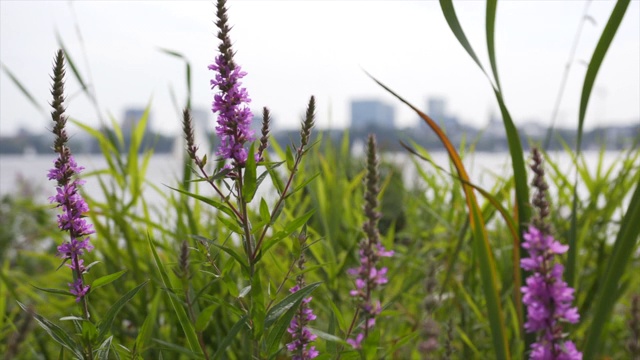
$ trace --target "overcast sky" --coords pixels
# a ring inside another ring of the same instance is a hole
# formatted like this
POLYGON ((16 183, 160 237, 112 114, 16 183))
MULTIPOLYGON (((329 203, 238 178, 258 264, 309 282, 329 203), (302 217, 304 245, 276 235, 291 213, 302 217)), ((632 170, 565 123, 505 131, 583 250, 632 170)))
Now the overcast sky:
MULTIPOLYGON (((230 1, 230 16, 236 61, 248 74, 243 81, 251 96, 254 113, 264 106, 270 107, 280 127, 296 126, 311 94, 318 98, 318 124, 322 127, 343 127, 349 123, 349 100, 375 98, 394 104, 398 126, 407 126, 417 122, 415 115, 365 76, 364 69, 421 108, 429 96, 447 97, 449 111, 466 123, 478 126, 486 125, 489 112, 498 109, 488 81, 452 35, 436 1, 230 1)), ((46 1, 1 1, 0 6, 0 59, 48 111, 51 66, 57 46, 56 30, 85 78, 95 88, 101 116, 121 119, 125 107, 151 105, 156 129, 166 133, 178 132, 180 122, 170 96, 172 88, 182 106, 186 96, 184 64, 157 50, 164 47, 184 54, 192 64, 194 106, 209 109, 212 97, 209 80, 214 73, 206 69, 217 54, 214 2, 46 1)), ((548 124, 574 39, 586 7, 585 1, 501 1, 498 5, 496 35, 498 67, 506 101, 517 124, 533 120, 548 124)), ((640 122, 640 1, 634 0, 630 5, 597 78, 585 125, 640 122)), ((557 123, 565 127, 576 127, 580 92, 588 62, 614 5, 615 1, 593 1, 587 8, 591 21, 584 24, 557 123)), ((3 71, 0 75, 0 134, 11 134, 20 127, 40 132, 50 127, 49 119, 28 102, 3 71)), ((454 1, 461 24, 483 63, 488 64, 484 31, 484 1, 454 1)), ((68 70, 67 90, 69 115, 91 125, 98 126, 98 115, 68 70)))

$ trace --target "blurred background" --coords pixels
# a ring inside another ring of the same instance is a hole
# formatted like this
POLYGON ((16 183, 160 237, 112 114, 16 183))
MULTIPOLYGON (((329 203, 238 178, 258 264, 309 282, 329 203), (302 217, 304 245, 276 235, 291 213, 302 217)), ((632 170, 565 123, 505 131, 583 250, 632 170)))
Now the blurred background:
MULTIPOLYGON (((416 105, 431 112, 434 118, 455 117, 460 124, 481 128, 489 124, 498 107, 485 77, 452 35, 436 1, 231 1, 232 36, 239 64, 249 73, 243 81, 253 99, 252 108, 258 114, 263 106, 271 107, 277 128, 296 128, 309 95, 318 97, 318 125, 322 128, 345 128, 353 122, 353 101, 376 101, 392 107, 394 128, 416 127, 419 119, 366 77, 365 70, 416 105)), ((129 111, 151 105, 153 130, 166 135, 176 135, 180 122, 171 96, 172 91, 182 107, 186 93, 184 62, 158 50, 167 49, 183 54, 192 66, 193 107, 209 110, 212 96, 209 81, 213 73, 206 68, 214 59, 217 45, 214 4, 210 2, 1 1, 0 6, 0 58, 3 68, 10 71, 36 99, 44 111, 35 108, 3 70, 0 74, 0 134, 5 137, 22 131, 43 132, 48 128, 49 77, 54 53, 62 42, 98 102, 99 113, 70 73, 67 81, 69 116, 95 127, 110 114, 121 124, 129 111)), ((496 35, 498 66, 506 100, 516 124, 549 125, 565 68, 575 45, 565 94, 558 113, 557 126, 575 128, 580 92, 586 67, 615 1, 580 1, 524 2, 506 1, 498 4, 496 35)), ((640 124, 640 2, 632 1, 600 71, 585 124, 588 129, 602 125, 640 124)), ((455 3, 460 21, 480 59, 488 65, 484 40, 484 2, 463 1, 455 3)))

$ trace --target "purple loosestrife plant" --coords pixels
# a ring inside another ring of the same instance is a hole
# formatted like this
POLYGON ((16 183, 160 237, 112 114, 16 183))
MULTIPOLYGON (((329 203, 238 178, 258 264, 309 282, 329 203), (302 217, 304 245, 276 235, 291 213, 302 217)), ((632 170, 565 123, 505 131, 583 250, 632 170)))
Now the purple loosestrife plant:
POLYGON ((369 135, 367 151, 367 175, 365 179, 365 213, 367 220, 363 226, 366 238, 361 241, 359 250, 360 264, 358 268, 349 269, 348 273, 355 277, 356 288, 349 293, 355 298, 358 304, 358 312, 362 313, 364 320, 361 331, 355 338, 346 340, 350 345, 357 349, 361 348, 363 342, 368 335, 370 330, 375 324, 375 318, 381 311, 381 305, 379 300, 373 301, 373 291, 388 283, 386 267, 378 268, 379 258, 393 256, 394 251, 387 251, 381 243, 377 225, 381 214, 377 212, 379 187, 378 161, 376 151, 376 141, 374 135, 369 135))
POLYGON ((532 224, 524 235, 523 247, 528 251, 529 257, 521 259, 521 267, 532 274, 526 279, 526 286, 522 286, 523 302, 527 309, 527 321, 524 328, 528 332, 534 332, 538 334, 536 342, 531 345, 530 360, 579 360, 583 357, 572 341, 564 339, 565 335, 562 328, 562 322, 576 323, 580 320, 577 308, 571 306, 574 299, 574 289, 570 288, 562 278, 564 267, 560 264, 554 262, 555 255, 562 254, 568 250, 568 246, 560 244, 550 233, 550 226, 545 223, 544 219, 549 213, 545 193, 548 187, 544 180, 544 171, 542 165, 542 158, 538 150, 533 148, 533 163, 531 167, 535 174, 533 184, 537 191, 533 202, 538 212, 532 224))
MULTIPOLYGON (((305 297, 302 301, 287 330, 292 338, 292 342, 287 344, 287 350, 292 353, 292 360, 303 360, 312 359, 320 355, 315 346, 309 345, 318 337, 311 332, 307 326, 309 322, 315 320, 316 316, 313 312, 309 305, 313 297, 305 297)), ((294 293, 305 286, 304 274, 305 264, 306 260, 304 256, 304 244, 306 241, 306 236, 302 235, 299 237, 303 250, 297 262, 297 266, 301 273, 296 277, 296 285, 290 289, 290 293, 294 293)))
POLYGON ((63 212, 57 216, 59 229, 69 232, 69 240, 58 246, 58 255, 66 261, 70 262, 66 265, 73 270, 74 281, 69 284, 70 292, 76 296, 76 303, 84 299, 85 316, 89 317, 86 295, 89 291, 89 285, 84 284, 83 275, 86 270, 82 257, 85 251, 91 251, 94 247, 90 244, 88 235, 95 233, 92 226, 87 222, 83 214, 90 210, 79 192, 79 188, 85 181, 76 178, 84 168, 77 165, 67 145, 68 139, 65 128, 67 119, 64 113, 64 54, 60 49, 56 57, 54 70, 52 91, 53 99, 51 104, 53 108, 52 117, 54 124, 52 131, 55 135, 54 150, 58 155, 53 169, 48 172, 48 179, 57 181, 56 195, 50 197, 50 201, 56 204, 63 212))
POLYGON ((254 140, 253 132, 250 128, 252 118, 252 114, 248 106, 250 100, 246 88, 242 87, 240 80, 247 74, 233 61, 233 52, 229 33, 231 28, 228 23, 227 10, 225 6, 225 1, 218 1, 217 8, 217 14, 218 20, 216 24, 219 29, 218 37, 221 41, 219 48, 219 54, 216 58, 214 64, 209 65, 209 69, 217 73, 210 83, 213 89, 218 88, 219 92, 215 94, 212 106, 212 112, 218 114, 216 132, 221 142, 216 154, 223 159, 231 159, 234 167, 242 167, 247 160, 248 152, 243 144, 254 140))

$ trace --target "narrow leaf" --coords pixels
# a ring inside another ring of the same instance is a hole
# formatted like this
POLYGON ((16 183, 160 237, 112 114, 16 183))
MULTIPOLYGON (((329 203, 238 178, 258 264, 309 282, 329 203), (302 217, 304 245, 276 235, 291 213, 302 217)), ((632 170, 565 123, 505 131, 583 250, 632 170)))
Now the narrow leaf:
POLYGON ((305 297, 306 297, 318 287, 322 284, 320 282, 316 282, 308 285, 300 289, 294 293, 288 295, 281 301, 272 307, 267 313, 265 320, 265 328, 268 328, 274 324, 277 319, 289 309, 294 306, 296 302, 305 297))
POLYGON ((139 290, 147 284, 149 280, 147 280, 133 289, 128 292, 115 302, 107 312, 105 316, 98 325, 98 338, 101 339, 109 332, 112 325, 115 319, 115 317, 125 304, 131 300, 138 292, 139 290))
MULTIPOLYGON (((169 299, 180 324, 186 337, 190 347, 194 352, 201 353, 201 351, 195 330, 190 322, 185 310, 171 295, 169 299)), ((172 287, 167 273, 158 255, 154 245, 150 237, 148 237, 148 242, 154 259, 162 280, 164 286, 167 291, 170 292, 172 287)))
POLYGON ((254 196, 257 189, 257 167, 255 159, 255 143, 252 143, 249 150, 249 154, 245 166, 242 188, 242 195, 243 199, 246 203, 250 203, 253 199, 254 196))
POLYGON ((247 326, 247 322, 248 316, 244 314, 233 326, 229 331, 227 335, 220 344, 220 345, 213 357, 215 359, 220 358, 224 353, 235 337, 240 331, 243 327, 247 326))
MULTIPOLYGON (((51 337, 55 341, 71 352, 74 355, 79 358, 83 358, 81 350, 78 345, 65 330, 38 314, 33 312, 34 317, 38 323, 51 337)), ((19 302, 17 303, 24 311, 28 311, 25 305, 19 302)))
POLYGON ((93 281, 91 285, 91 289, 94 290, 101 287, 111 283, 121 277, 128 270, 123 270, 118 272, 101 277, 93 281))

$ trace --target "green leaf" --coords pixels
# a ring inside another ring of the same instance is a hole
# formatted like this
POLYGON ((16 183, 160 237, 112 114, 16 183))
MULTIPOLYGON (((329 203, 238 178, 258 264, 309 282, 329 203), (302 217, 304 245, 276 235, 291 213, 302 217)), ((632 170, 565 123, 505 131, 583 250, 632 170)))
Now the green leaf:
POLYGON ((167 186, 169 188, 173 190, 186 195, 193 198, 201 201, 207 204, 212 206, 228 215, 232 218, 235 218, 235 215, 232 210, 222 203, 210 198, 193 193, 183 190, 167 186))
POLYGON ((285 233, 288 235, 292 233, 296 230, 304 225, 311 217, 315 213, 315 209, 313 209, 288 223, 284 228, 285 233))
POLYGON ((315 335, 319 338, 323 339, 330 342, 336 342, 344 345, 348 343, 341 338, 336 336, 322 331, 317 329, 312 328, 308 329, 315 335))
POLYGON ((417 113, 436 134, 445 148, 460 178, 468 182, 462 184, 466 199, 466 203, 469 213, 469 222, 473 237, 474 252, 477 256, 480 266, 480 274, 482 281, 482 286, 487 308, 493 343, 497 358, 511 360, 504 315, 500 300, 496 264, 488 237, 483 217, 473 188, 467 184, 470 180, 467 172, 458 153, 450 140, 434 120, 404 99, 378 80, 369 75, 375 82, 417 113))
POLYGON ((111 283, 121 277, 128 270, 123 270, 118 272, 101 277, 93 281, 91 285, 91 289, 94 290, 101 287, 111 283))
POLYGON ((219 306, 218 304, 214 304, 209 306, 202 310, 202 311, 198 316, 196 320, 195 327, 196 332, 201 332, 205 330, 209 324, 211 320, 213 313, 219 306))
MULTIPOLYGON (((285 238, 290 235, 296 230, 302 227, 312 217, 316 210, 310 210, 310 211, 295 219, 288 223, 283 230, 279 231, 272 236, 265 242, 261 248, 261 252, 264 253, 279 242, 285 238)), ((294 246, 299 246, 296 242, 294 242, 294 246)))
POLYGON ((257 167, 255 159, 255 143, 252 143, 250 147, 248 157, 245 166, 242 188, 242 196, 245 203, 250 203, 255 195, 257 188, 257 167))
MULTIPOLYGON (((258 188, 262 183, 269 173, 266 169, 265 171, 263 171, 257 179, 256 182, 258 188)), ((262 165, 264 165, 263 163, 262 165)))
MULTIPOLYGON (((180 303, 179 303, 170 295, 169 299, 180 324, 186 337, 190 347, 195 352, 201 354, 201 350, 199 344, 196 332, 187 315, 185 310, 180 303)), ((167 273, 158 255, 154 245, 150 237, 148 235, 148 242, 155 262, 160 274, 163 285, 168 292, 173 293, 171 289, 172 287, 167 273)))
POLYGON ((218 216, 218 220, 222 223, 223 223, 226 228, 238 234, 244 235, 244 231, 241 226, 241 225, 235 218, 232 220, 225 218, 221 216, 218 216))
POLYGON ((579 112, 579 118, 577 140, 577 151, 580 151, 583 127, 587 108, 595 80, 605 56, 624 16, 631 0, 618 0, 602 33, 588 66, 582 89, 579 112))
POLYGON ((251 294, 251 319, 253 326, 253 335, 256 340, 260 339, 264 331, 265 309, 264 298, 264 294, 262 286, 262 282, 259 274, 261 273, 256 271, 252 279, 251 294))
MULTIPOLYGON (((66 331, 50 321, 36 313, 32 313, 34 317, 38 323, 49 335, 52 339, 61 345, 68 350, 74 355, 78 358, 83 358, 82 354, 82 350, 79 346, 66 331)), ((24 311, 29 312, 24 304, 17 302, 18 304, 24 311)))
POLYGON ((479 59, 470 44, 460 24, 456 15, 452 0, 440 0, 440 5, 444 16, 451 30, 458 40, 459 42, 479 67, 487 75, 479 59))
POLYGON ((279 195, 282 194, 282 193, 284 189, 284 185, 282 180, 275 169, 276 168, 283 163, 278 163, 274 165, 267 165, 267 172, 268 172, 273 184, 277 191, 279 195))
POLYGON ((280 344, 281 340, 285 333, 303 298, 299 298, 283 315, 279 317, 268 334, 266 340, 268 354, 270 354, 271 359, 279 352, 280 344))
POLYGON ((609 257, 604 275, 601 279, 600 286, 593 314, 593 319, 588 329, 588 333, 584 347, 584 356, 585 360, 590 360, 597 357, 601 348, 602 339, 606 337, 606 333, 602 333, 607 329, 607 324, 610 319, 619 294, 617 290, 621 285, 621 280, 624 275, 630 260, 636 252, 640 237, 640 226, 638 226, 638 219, 640 219, 640 183, 636 185, 633 196, 625 214, 615 241, 612 253, 609 257))
POLYGON ((98 325, 98 338, 101 339, 109 332, 117 314, 127 302, 128 302, 137 294, 139 290, 147 284, 149 280, 147 280, 133 289, 128 292, 115 302, 110 308, 107 312, 105 316, 98 325))
POLYGON ((109 354, 113 337, 114 336, 110 336, 103 342, 97 350, 96 355, 97 358, 101 360, 108 360, 109 358, 109 354))
POLYGON ((308 285, 300 289, 294 293, 288 295, 281 301, 272 307, 267 313, 265 320, 265 329, 267 329, 275 323, 278 318, 288 310, 295 305, 295 303, 305 297, 309 296, 315 289, 321 285, 321 282, 317 282, 308 285))
MULTIPOLYGON (((240 297, 240 293, 238 289, 238 286, 234 280, 230 275, 227 274, 222 277, 222 280, 226 288, 230 295, 236 298, 240 297)), ((232 263, 231 260, 229 263, 233 264, 232 263)))
POLYGON ((188 359, 193 359, 195 358, 200 359, 204 359, 204 355, 200 353, 197 353, 187 348, 174 344, 158 339, 154 338, 153 341, 162 346, 157 347, 153 347, 155 348, 166 349, 183 354, 188 356, 188 359))
MULTIPOLYGON (((576 146, 576 157, 580 158, 584 122, 589 101, 597 75, 607 52, 630 3, 630 0, 618 0, 600 37, 588 66, 582 89, 579 112, 577 137, 576 146)), ((566 279, 569 286, 574 287, 576 262, 577 254, 578 250, 576 245, 577 241, 577 204, 578 200, 577 187, 577 177, 575 179, 573 197, 570 234, 568 243, 569 249, 567 254, 566 273, 566 279)), ((591 355, 587 355, 586 358, 588 360, 591 355)))
POLYGON ((220 344, 216 352, 212 358, 216 359, 220 358, 224 353, 235 337, 238 333, 243 327, 247 326, 248 315, 244 315, 237 321, 229 331, 227 335, 220 344))
POLYGON ((156 321, 158 313, 159 305, 161 297, 161 292, 156 292, 153 300, 151 303, 151 307, 137 336, 135 342, 135 348, 138 352, 142 352, 150 345, 151 337, 153 331, 156 326, 156 321))
POLYGON ((305 181, 297 186, 291 191, 286 195, 286 198, 290 197, 293 194, 297 192, 305 187, 314 180, 321 174, 319 173, 317 173, 307 179, 305 179, 305 181))
POLYGON ((31 284, 31 286, 39 290, 49 293, 60 295, 75 297, 76 296, 72 294, 67 290, 56 289, 50 288, 42 288, 31 284))
POLYGON ((88 90, 88 86, 81 75, 70 54, 67 50, 57 29, 55 32, 55 36, 59 46, 63 50, 65 57, 66 62, 71 69, 75 77, 82 87, 83 91, 89 95, 88 90))
POLYGON ((251 290, 252 286, 250 284, 249 286, 245 286, 245 287, 241 289, 237 297, 240 298, 242 298, 249 294, 251 290))
POLYGON ((268 221, 266 222, 271 223, 271 219, 270 214, 267 203, 266 202, 264 198, 261 198, 259 212, 260 212, 260 216, 263 221, 268 221))
POLYGON ((81 322, 82 326, 82 336, 86 343, 94 343, 96 339, 98 334, 96 326, 91 322, 89 321, 83 321, 81 322))
POLYGON ((35 108, 37 109, 45 116, 46 112, 44 108, 36 99, 26 88, 22 83, 6 66, 7 65, 2 64, 2 68, 5 73, 12 81, 35 108))
POLYGON ((286 161, 287 167, 289 171, 293 171, 294 169, 295 163, 293 154, 291 150, 290 146, 287 146, 286 151, 286 161))
POLYGON ((249 269, 248 265, 244 260, 236 251, 231 248, 211 242, 211 245, 216 247, 233 257, 244 269, 248 271, 249 269))
POLYGON ((497 6, 497 0, 487 0, 486 11, 486 37, 489 57, 492 71, 494 76, 496 88, 501 92, 501 88, 498 75, 497 68, 497 63, 495 53, 494 30, 495 32, 495 22, 497 6))
POLYGON ((127 171, 129 190, 132 196, 131 203, 134 203, 141 194, 141 186, 144 175, 138 162, 139 154, 143 139, 147 129, 147 124, 151 106, 150 102, 146 107, 141 117, 137 122, 134 129, 125 129, 125 131, 130 130, 131 132, 131 136, 127 158, 127 171))

